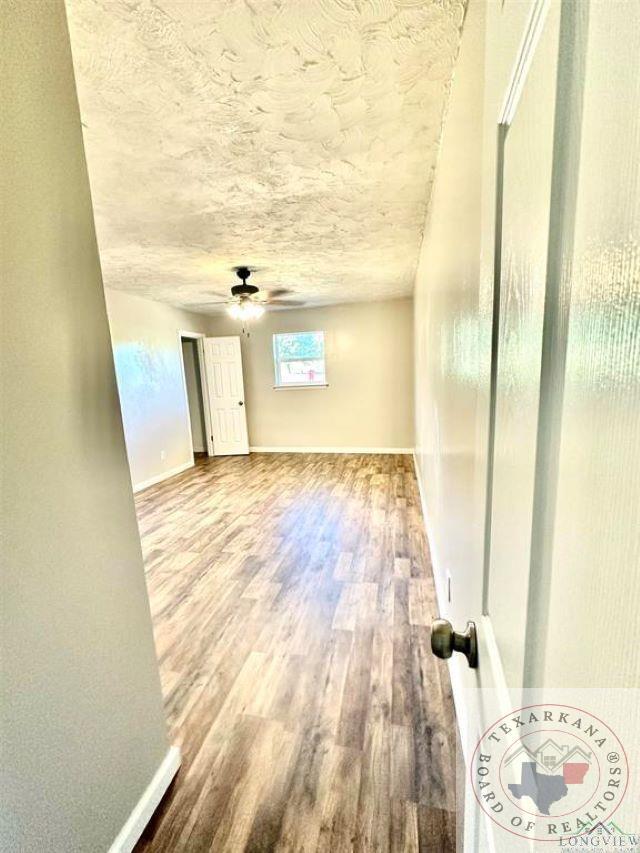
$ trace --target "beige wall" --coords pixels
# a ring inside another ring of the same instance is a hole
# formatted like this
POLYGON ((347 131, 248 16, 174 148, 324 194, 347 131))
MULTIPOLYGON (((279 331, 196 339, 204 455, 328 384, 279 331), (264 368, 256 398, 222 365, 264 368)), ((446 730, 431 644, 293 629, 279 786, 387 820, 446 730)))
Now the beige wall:
POLYGON ((107 851, 146 788, 168 748, 147 597, 120 416, 63 2, 9 2, 2 3, 3 33, 2 175, 3 247, 3 354, 2 358, 3 480, 2 676, 1 725, 3 734, 1 850, 28 852, 107 851))
POLYGON ((179 331, 206 332, 209 318, 115 290, 106 289, 106 297, 127 448, 133 485, 137 487, 193 464, 193 458, 189 430, 189 414, 182 371, 179 331))
MULTIPOLYGON (((241 337, 246 400, 250 445, 256 447, 413 448, 413 353, 412 300, 404 299, 267 313, 251 326, 250 335, 241 337), (328 389, 274 390, 272 335, 278 331, 325 330, 328 389)), ((134 489, 171 475, 193 463, 189 433, 190 418, 182 375, 179 331, 204 332, 209 335, 241 335, 241 325, 227 317, 198 315, 118 291, 105 290, 128 455, 134 489)))
MULTIPOLYGON (((250 337, 242 337, 242 351, 250 446, 255 447, 314 447, 413 448, 413 369, 412 300, 403 299, 296 310, 273 311, 251 325, 250 337), (328 388, 274 390, 274 373, 272 337, 275 332, 324 331, 328 388)), ((210 328, 212 335, 238 335, 241 329, 235 320, 212 317, 210 328)))

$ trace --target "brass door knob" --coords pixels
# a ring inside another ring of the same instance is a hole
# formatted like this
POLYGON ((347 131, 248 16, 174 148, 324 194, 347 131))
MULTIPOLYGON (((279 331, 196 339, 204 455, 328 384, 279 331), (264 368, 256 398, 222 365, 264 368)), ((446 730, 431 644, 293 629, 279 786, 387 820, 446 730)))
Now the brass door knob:
POLYGON ((455 632, 449 621, 442 619, 435 619, 431 627, 431 646, 433 654, 442 659, 449 659, 455 651, 464 654, 467 659, 470 668, 478 668, 478 656, 477 633, 475 623, 469 621, 464 633, 455 632))

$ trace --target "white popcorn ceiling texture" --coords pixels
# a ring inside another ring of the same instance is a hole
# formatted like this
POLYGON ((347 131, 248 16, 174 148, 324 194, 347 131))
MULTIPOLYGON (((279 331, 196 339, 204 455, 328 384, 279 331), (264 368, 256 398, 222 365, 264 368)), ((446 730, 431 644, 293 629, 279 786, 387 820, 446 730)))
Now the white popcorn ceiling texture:
POLYGON ((311 305, 410 295, 434 169, 442 119, 462 26, 465 0, 99 0, 66 0, 105 286, 202 311, 214 290, 226 292, 235 279, 229 268, 242 263, 260 268, 251 281, 263 287, 288 287, 311 305))

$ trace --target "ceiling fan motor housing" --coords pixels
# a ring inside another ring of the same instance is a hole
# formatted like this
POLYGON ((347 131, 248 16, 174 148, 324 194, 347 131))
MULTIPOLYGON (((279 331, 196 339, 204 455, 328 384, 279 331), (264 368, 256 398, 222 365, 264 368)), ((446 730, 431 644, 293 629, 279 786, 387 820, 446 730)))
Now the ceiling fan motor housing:
POLYGON ((236 274, 241 280, 242 284, 232 286, 231 290, 232 296, 251 296, 258 292, 259 288, 254 285, 247 284, 247 280, 251 274, 251 270, 247 267, 240 266, 235 268, 236 274))
POLYGON ((258 292, 260 290, 257 286, 244 283, 232 286, 231 290, 232 296, 250 296, 258 292))

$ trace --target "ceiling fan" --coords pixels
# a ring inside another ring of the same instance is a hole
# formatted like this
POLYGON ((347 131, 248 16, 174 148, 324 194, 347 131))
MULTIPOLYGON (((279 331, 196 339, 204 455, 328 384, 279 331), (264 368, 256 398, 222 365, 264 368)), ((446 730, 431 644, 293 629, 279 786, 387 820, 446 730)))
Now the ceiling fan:
MULTIPOLYGON (((258 318, 264 314, 266 307, 270 305, 288 307, 295 307, 305 305, 303 301, 280 298, 292 292, 288 289, 282 288, 267 290, 261 290, 255 285, 246 283, 252 272, 248 266, 238 266, 233 269, 242 283, 233 285, 230 290, 231 295, 223 301, 206 304, 225 304, 230 315, 236 319, 244 321, 258 318)), ((216 293, 217 296, 224 296, 220 293, 216 293)))

